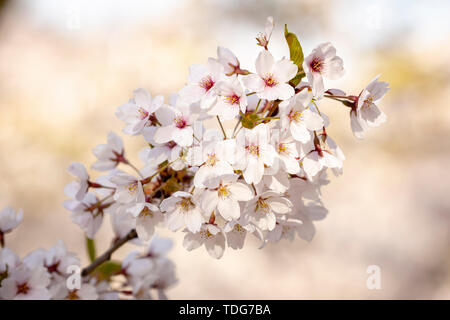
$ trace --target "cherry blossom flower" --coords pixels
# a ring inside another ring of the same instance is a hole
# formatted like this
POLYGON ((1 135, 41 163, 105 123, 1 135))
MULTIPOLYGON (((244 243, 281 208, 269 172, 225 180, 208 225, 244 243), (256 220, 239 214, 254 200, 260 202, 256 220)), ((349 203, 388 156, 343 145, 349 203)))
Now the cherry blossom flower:
POLYGON ((222 230, 214 224, 203 224, 198 232, 193 233, 189 230, 185 230, 186 233, 183 241, 183 245, 187 251, 191 251, 203 245, 209 254, 212 258, 220 259, 224 253, 226 240, 222 230))
POLYGON ((117 187, 114 194, 114 200, 115 200, 121 203, 127 203, 144 202, 145 198, 141 180, 137 178, 124 172, 119 172, 114 175, 110 177, 110 181, 117 187))
POLYGON ((224 81, 219 82, 216 87, 218 97, 215 104, 213 106, 208 112, 209 114, 219 116, 224 120, 231 120, 235 118, 239 115, 239 112, 246 113, 247 99, 241 84, 237 77, 232 77, 224 81))
POLYGON ((124 163, 128 163, 124 156, 123 142, 121 138, 113 132, 110 132, 107 137, 107 144, 102 144, 98 145, 92 150, 94 155, 99 159, 92 165, 92 169, 100 171, 105 171, 110 170, 116 167, 120 162, 124 163))
POLYGON ((292 203, 287 199, 283 197, 279 194, 275 192, 271 191, 265 191, 258 195, 252 200, 247 203, 246 212, 249 216, 249 220, 261 229, 270 231, 274 229, 276 224, 277 219, 276 215, 283 214, 289 214, 292 210, 292 203))
POLYGON ((181 191, 177 191, 170 197, 162 201, 160 205, 161 212, 166 212, 165 217, 167 226, 170 230, 175 231, 186 225, 188 230, 194 233, 200 231, 203 220, 201 209, 196 198, 189 193, 181 191))
POLYGON ((229 174, 233 174, 234 172, 233 168, 227 160, 227 151, 229 151, 226 145, 229 145, 229 141, 222 141, 213 140, 208 142, 203 143, 201 153, 204 155, 200 161, 202 162, 198 170, 195 174, 193 182, 195 187, 203 188, 206 180, 214 178, 222 175, 229 174))
POLYGON ((20 209, 16 212, 13 208, 9 207, 4 207, 0 212, 0 238, 5 234, 10 232, 15 228, 22 222, 23 218, 23 211, 24 210, 20 209))
POLYGON ((153 235, 155 231, 155 226, 162 222, 164 218, 159 209, 156 205, 149 203, 138 203, 128 210, 137 218, 136 223, 136 229, 138 236, 142 241, 146 241, 150 240, 153 235))
POLYGON ((48 274, 44 268, 36 268, 30 269, 25 265, 20 265, 13 269, 8 273, 8 277, 2 281, 0 289, 0 298, 11 300, 46 300, 50 299, 50 294, 47 288, 50 282, 50 279, 48 274))
POLYGON ((217 55, 218 57, 217 61, 222 65, 224 69, 224 73, 228 76, 235 75, 233 74, 238 74, 245 75, 249 73, 247 70, 242 70, 240 67, 240 63, 236 56, 229 49, 219 46, 217 49, 217 55))
POLYGON ((239 143, 240 149, 236 150, 238 151, 236 168, 242 170, 245 181, 249 184, 255 183, 256 184, 260 182, 264 173, 264 165, 271 166, 276 156, 275 148, 270 144, 269 129, 266 124, 259 124, 254 128, 241 130, 237 136, 237 140, 239 143))
POLYGON ((311 140, 311 131, 323 129, 324 122, 321 116, 310 110, 309 106, 308 106, 311 101, 312 97, 311 93, 307 90, 303 90, 294 96, 291 100, 287 100, 280 103, 281 128, 289 128, 291 134, 294 139, 300 142, 305 143, 311 140))
POLYGON ((357 99, 356 108, 350 112, 351 122, 351 126, 354 136, 363 140, 365 132, 374 127, 377 127, 386 121, 387 117, 378 107, 375 103, 382 99, 389 89, 387 82, 378 81, 379 75, 377 75, 361 93, 357 99))
POLYGON ((98 199, 95 194, 91 193, 87 193, 82 201, 74 200, 68 200, 64 202, 64 207, 68 210, 72 211, 71 218, 74 223, 80 226, 80 228, 87 234, 85 235, 92 240, 99 229, 103 221, 103 211, 108 204, 102 204, 98 199))
POLYGON ((68 252, 66 247, 63 241, 59 240, 56 245, 52 247, 48 250, 40 249, 34 251, 28 255, 23 259, 23 263, 27 265, 30 268, 42 267, 46 269, 49 274, 53 277, 59 277, 65 279, 68 267, 72 265, 80 265, 80 261, 73 252, 68 252))
POLYGON ((285 100, 291 98, 294 94, 294 88, 287 83, 296 76, 298 68, 292 61, 284 58, 276 62, 275 61, 271 53, 264 49, 259 55, 255 63, 257 73, 248 75, 243 78, 243 82, 246 88, 257 93, 258 97, 262 99, 273 100, 285 100))
POLYGON ((257 36, 256 41, 257 39, 257 44, 263 47, 267 50, 268 45, 273 31, 274 26, 274 22, 273 17, 269 16, 266 21, 264 33, 261 33, 257 36))
POLYGON ((344 75, 343 61, 340 57, 336 56, 336 49, 329 43, 323 43, 314 49, 310 55, 306 57, 303 63, 303 68, 305 71, 308 81, 312 87, 314 97, 318 99, 322 98, 325 91, 324 86, 323 77, 333 80, 340 78, 344 75))
POLYGON ((157 129, 154 136, 154 142, 161 144, 168 143, 172 141, 181 146, 190 146, 193 142, 193 130, 192 126, 193 122, 193 118, 187 105, 178 105, 177 108, 169 106, 165 106, 159 109, 156 113, 156 115, 162 126, 157 129))
POLYGON ((8 270, 11 270, 15 268, 20 264, 20 260, 16 253, 10 249, 6 247, 2 248, 0 248, 0 285, 3 278, 4 279, 8 274, 8 270))
POLYGON ((201 192, 201 205, 203 210, 208 214, 217 208, 217 211, 224 219, 229 221, 235 219, 239 219, 240 215, 240 210, 239 201, 250 201, 254 196, 252 189, 246 184, 237 181, 239 176, 234 174, 227 174, 215 179, 211 179, 206 182, 207 189, 201 192))
POLYGON ((228 246, 234 249, 242 249, 244 245, 245 238, 248 233, 252 233, 255 231, 255 227, 247 221, 243 219, 233 220, 227 222, 223 229, 226 234, 226 237, 228 246))
POLYGON ((77 180, 70 183, 66 185, 65 190, 66 195, 73 197, 76 199, 81 201, 87 192, 89 187, 89 177, 86 169, 84 165, 78 162, 74 162, 68 167, 67 171, 73 176, 77 178, 77 180))
POLYGON ((154 117, 154 112, 158 110, 163 104, 164 100, 163 96, 156 96, 153 100, 151 96, 145 89, 136 89, 133 93, 134 97, 127 103, 117 108, 116 116, 127 124, 123 130, 124 134, 135 135, 141 133, 145 126, 151 124, 156 120, 154 117))
POLYGON ((293 138, 287 130, 281 130, 278 136, 273 134, 272 138, 277 156, 274 163, 273 167, 277 173, 280 169, 288 173, 293 174, 297 174, 300 170, 299 159, 298 161, 299 155, 296 143, 293 138))
POLYGON ((194 103, 200 101, 200 107, 203 109, 209 109, 216 99, 215 85, 225 77, 223 66, 219 62, 212 58, 210 58, 206 65, 192 65, 189 69, 188 83, 179 93, 182 100, 188 104, 194 103))

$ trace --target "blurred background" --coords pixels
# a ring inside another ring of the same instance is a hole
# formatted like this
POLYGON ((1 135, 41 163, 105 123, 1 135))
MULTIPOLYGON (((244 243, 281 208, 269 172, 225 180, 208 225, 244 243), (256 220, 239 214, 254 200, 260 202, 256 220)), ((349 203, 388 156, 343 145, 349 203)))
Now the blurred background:
MULTIPOLYGON (((347 157, 343 175, 324 188, 324 201, 330 214, 317 224, 317 233, 311 244, 298 239, 291 243, 286 241, 258 250, 256 241, 249 241, 242 251, 227 250, 221 260, 213 260, 202 247, 188 254, 182 247, 182 234, 161 233, 173 237, 175 244, 170 256, 176 262, 179 284, 168 292, 169 298, 188 299, 352 299, 357 298, 386 299, 450 298, 450 170, 450 113, 448 102, 450 98, 450 26, 448 1, 317 1, 223 1, 189 0, 183 1, 91 0, 71 1, 63 0, 3 1, 0 6, 0 207, 8 205, 25 210, 25 221, 15 232, 7 236, 7 244, 22 256, 39 247, 49 248, 60 238, 87 263, 83 232, 69 220, 70 213, 61 206, 65 198, 63 188, 71 179, 65 170, 71 161, 80 161, 89 166, 95 160, 90 150, 96 145, 105 142, 107 131, 120 133, 123 125, 114 115, 117 106, 127 101, 135 88, 142 87, 154 94, 168 95, 180 89, 186 81, 189 64, 204 63, 209 56, 216 56, 217 44, 229 48, 238 56, 244 68, 254 69, 254 61, 259 51, 253 38, 263 30, 266 16, 273 15, 277 24, 269 47, 276 57, 289 56, 283 35, 284 22, 299 37, 306 55, 320 42, 331 41, 344 61, 346 76, 340 81, 327 82, 328 87, 340 88, 351 94, 357 94, 377 74, 390 83, 391 90, 380 105, 388 116, 388 122, 378 129, 371 131, 363 142, 352 137, 347 110, 337 103, 323 100, 321 109, 333 119, 328 132, 339 143, 347 157), (368 290, 366 268, 377 264, 381 270, 381 290, 368 290)), ((106 222, 97 236, 98 251, 105 251, 111 240, 111 226, 106 222)), ((124 137, 131 159, 144 144, 143 139, 124 137)), ((133 246, 121 248, 116 257, 124 256, 133 246)))

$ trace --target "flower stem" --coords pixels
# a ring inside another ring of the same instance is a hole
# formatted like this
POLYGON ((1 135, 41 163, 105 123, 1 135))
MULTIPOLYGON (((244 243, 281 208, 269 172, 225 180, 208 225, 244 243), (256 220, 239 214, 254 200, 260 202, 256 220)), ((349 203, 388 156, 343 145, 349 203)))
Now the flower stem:
POLYGON ((219 116, 216 116, 217 119, 223 134, 225 140, 226 138, 227 140, 227 138, 224 128, 220 119, 219 116))
POLYGON ((83 269, 81 274, 82 276, 86 276, 93 272, 96 268, 105 262, 111 259, 112 254, 122 246, 129 241, 137 237, 137 233, 135 229, 132 229, 128 234, 121 238, 116 241, 115 242, 108 250, 97 258, 88 266, 83 269))

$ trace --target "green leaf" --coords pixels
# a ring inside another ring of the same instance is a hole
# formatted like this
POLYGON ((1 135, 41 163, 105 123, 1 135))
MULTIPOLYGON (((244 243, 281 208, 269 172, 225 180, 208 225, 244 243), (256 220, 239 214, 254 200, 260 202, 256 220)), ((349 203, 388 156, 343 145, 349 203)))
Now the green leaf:
POLYGON ((290 82, 294 87, 300 83, 301 79, 305 76, 302 65, 304 60, 304 56, 302 48, 299 41, 297 37, 294 33, 289 32, 285 24, 285 37, 289 48, 290 54, 290 60, 298 66, 298 73, 290 82))
POLYGON ((109 281, 111 277, 120 273, 122 268, 121 267, 121 263, 118 261, 111 260, 103 263, 94 270, 93 275, 95 277, 100 281, 109 281))
POLYGON ((88 255, 91 263, 92 262, 96 259, 96 252, 95 241, 86 237, 86 246, 88 253, 88 255))

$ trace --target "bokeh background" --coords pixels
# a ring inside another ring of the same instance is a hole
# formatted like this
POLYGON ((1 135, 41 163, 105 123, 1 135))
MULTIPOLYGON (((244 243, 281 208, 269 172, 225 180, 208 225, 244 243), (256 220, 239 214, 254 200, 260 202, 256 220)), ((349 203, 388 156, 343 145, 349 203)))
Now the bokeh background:
MULTIPOLYGON (((11 205, 25 210, 25 220, 18 230, 7 237, 7 245, 22 255, 39 247, 49 248, 60 238, 87 263, 83 234, 70 220, 69 213, 61 205, 64 199, 63 188, 71 179, 65 170, 72 160, 90 164, 95 160, 90 149, 103 142, 109 129, 121 134, 122 123, 113 116, 117 106, 127 101, 135 87, 144 87, 154 94, 169 94, 180 89, 186 80, 189 65, 204 62, 210 56, 215 56, 217 44, 228 47, 240 58, 242 66, 252 69, 259 50, 253 39, 263 28, 267 16, 274 15, 276 26, 270 48, 277 57, 289 54, 283 36, 283 23, 299 36, 306 55, 320 42, 332 41, 345 63, 346 75, 342 80, 327 83, 329 87, 338 87, 356 95, 377 74, 390 83, 391 90, 380 105, 388 116, 388 123, 370 133, 364 141, 357 141, 351 134, 347 109, 336 103, 324 101, 320 108, 333 119, 329 132, 339 143, 347 156, 343 175, 324 188, 324 199, 330 215, 316 224, 318 233, 310 244, 300 240, 272 245, 258 251, 256 241, 249 241, 242 251, 228 250, 220 261, 212 260, 203 248, 188 253, 182 247, 182 234, 161 233, 173 237, 175 244, 170 255, 177 265, 179 284, 168 292, 170 298, 300 299, 351 298, 387 299, 450 298, 450 240, 449 235, 450 193, 450 88, 449 1, 317 1, 222 1, 190 0, 182 1, 92 0, 71 1, 63 0, 3 1, 0 12, 0 206, 11 205), (381 290, 367 290, 367 267, 374 264, 381 268, 381 290)), ((111 240, 111 227, 106 222, 97 237, 98 251, 106 250, 111 240)), ((144 143, 140 138, 124 137, 131 159, 144 143)), ((116 253, 119 258, 133 247, 129 245, 116 253)))

